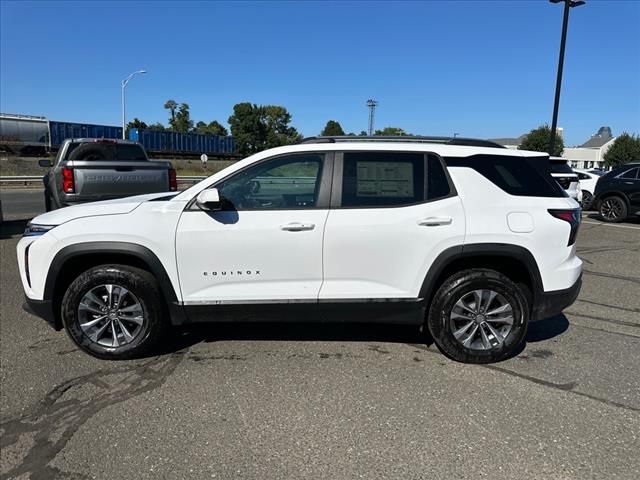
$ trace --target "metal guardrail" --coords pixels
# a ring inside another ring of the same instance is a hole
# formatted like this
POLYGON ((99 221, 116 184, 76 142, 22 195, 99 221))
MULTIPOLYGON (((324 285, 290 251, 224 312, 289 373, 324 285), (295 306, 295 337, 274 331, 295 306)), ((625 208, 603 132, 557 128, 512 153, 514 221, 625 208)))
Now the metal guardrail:
MULTIPOLYGON (((18 184, 22 183, 24 184, 42 182, 43 174, 38 176, 0 176, 0 183, 18 184)), ((208 177, 206 176, 177 176, 177 181, 180 183, 196 183, 208 177)))

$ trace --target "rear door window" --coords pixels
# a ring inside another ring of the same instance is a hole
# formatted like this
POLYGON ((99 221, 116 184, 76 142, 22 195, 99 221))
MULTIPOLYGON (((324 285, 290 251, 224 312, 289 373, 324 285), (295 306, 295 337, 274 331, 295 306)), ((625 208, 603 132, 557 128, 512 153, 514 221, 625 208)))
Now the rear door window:
POLYGON ((345 152, 343 159, 342 198, 341 207, 392 207, 415 204, 425 200, 425 155, 421 153, 383 152, 345 152))
POLYGON ((640 168, 634 168, 632 169, 627 171, 623 173, 618 177, 622 179, 634 180, 638 178, 638 174, 640 170, 640 168))

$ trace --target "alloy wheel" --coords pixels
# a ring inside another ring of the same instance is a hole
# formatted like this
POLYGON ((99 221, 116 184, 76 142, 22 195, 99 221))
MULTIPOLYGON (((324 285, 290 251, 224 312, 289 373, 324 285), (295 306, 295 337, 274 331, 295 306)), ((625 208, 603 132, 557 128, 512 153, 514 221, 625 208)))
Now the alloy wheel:
POLYGON ((604 200, 601 206, 600 211, 601 215, 607 220, 616 220, 620 218, 622 214, 624 207, 620 199, 616 198, 609 198, 604 200))
POLYGON ((457 341, 465 347, 474 350, 490 350, 501 345, 510 333, 514 322, 514 314, 512 305, 502 295, 495 291, 486 289, 468 291, 455 303, 450 315, 450 329, 457 341))
POLYGON ((85 335, 93 342, 105 347, 116 348, 123 346, 132 342, 141 332, 145 323, 145 315, 142 305, 137 297, 130 291, 121 285, 105 284, 93 288, 84 294, 78 306, 78 317, 80 326, 85 335))

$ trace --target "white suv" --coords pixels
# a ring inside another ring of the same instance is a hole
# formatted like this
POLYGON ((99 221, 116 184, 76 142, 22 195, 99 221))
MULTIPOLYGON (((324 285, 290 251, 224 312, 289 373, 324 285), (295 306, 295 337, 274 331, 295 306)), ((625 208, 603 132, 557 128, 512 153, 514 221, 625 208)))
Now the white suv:
POLYGON ((549 157, 540 153, 508 150, 490 142, 469 139, 318 137, 296 144, 260 152, 177 194, 158 193, 64 208, 34 218, 16 248, 27 308, 59 329, 64 327, 74 342, 88 353, 104 359, 128 358, 149 353, 170 325, 255 319, 386 322, 425 325, 444 354, 458 361, 480 363, 497 361, 517 352, 525 340, 528 322, 558 314, 575 300, 581 285, 581 261, 575 254, 575 241, 580 219, 579 204, 567 197, 549 174, 549 157))

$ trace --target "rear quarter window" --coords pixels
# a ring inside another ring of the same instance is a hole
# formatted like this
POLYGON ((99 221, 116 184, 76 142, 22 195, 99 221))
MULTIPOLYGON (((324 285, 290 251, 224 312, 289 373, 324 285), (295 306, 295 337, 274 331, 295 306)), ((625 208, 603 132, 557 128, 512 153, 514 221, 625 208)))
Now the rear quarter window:
POLYGON ((559 197, 565 197, 565 193, 549 174, 548 157, 528 157, 493 155, 486 155, 482 154, 468 157, 447 157, 445 160, 448 167, 464 167, 473 169, 482 175, 508 194, 518 196, 559 197))

